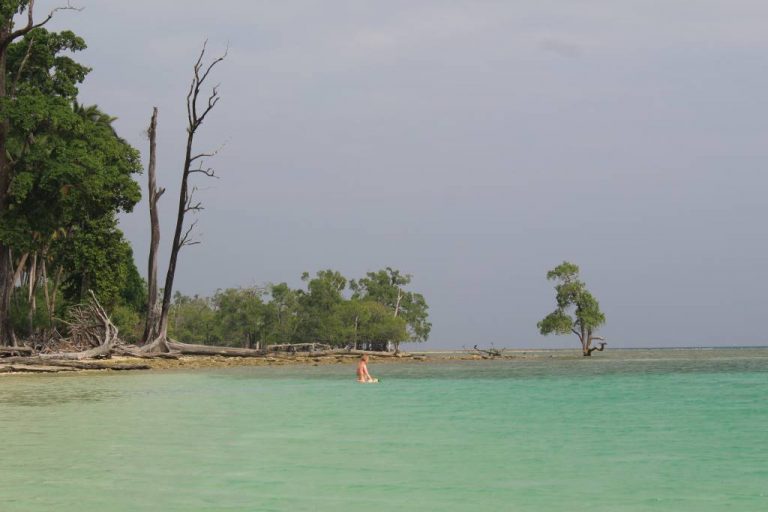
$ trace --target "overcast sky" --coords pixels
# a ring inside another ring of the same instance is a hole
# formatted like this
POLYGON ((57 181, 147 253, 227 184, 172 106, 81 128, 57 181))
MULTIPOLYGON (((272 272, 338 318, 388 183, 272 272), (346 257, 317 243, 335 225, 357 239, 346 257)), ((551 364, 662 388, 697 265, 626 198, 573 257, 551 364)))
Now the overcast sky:
MULTIPOLYGON (((197 181, 206 210, 199 215, 199 245, 183 250, 175 284, 181 292, 209 294, 220 288, 286 281, 299 287, 301 272, 332 268, 351 278, 390 265, 414 276, 411 288, 426 295, 434 328, 427 348, 456 347, 475 344, 517 347, 576 347, 575 337, 541 338, 535 323, 554 308, 554 292, 545 272, 564 260, 575 262, 608 317, 603 331, 612 347, 767 344, 764 318, 768 309, 768 173, 768 4, 763 0, 643 0, 429 1, 79 0, 85 11, 58 13, 53 29, 69 28, 85 38, 90 48, 77 58, 94 68, 81 90, 82 100, 118 117, 117 130, 146 156, 145 132, 153 106, 160 107, 158 181, 169 189, 162 199, 163 261, 172 235, 185 136, 184 100, 193 62, 206 37, 212 57, 229 45, 229 56, 212 78, 221 85, 222 100, 202 128, 196 145, 201 151, 227 145, 211 163, 221 179, 197 181)), ((149 235, 146 202, 121 221, 144 273, 149 235)), ((40 10, 57 5, 53 0, 38 2, 40 10)))

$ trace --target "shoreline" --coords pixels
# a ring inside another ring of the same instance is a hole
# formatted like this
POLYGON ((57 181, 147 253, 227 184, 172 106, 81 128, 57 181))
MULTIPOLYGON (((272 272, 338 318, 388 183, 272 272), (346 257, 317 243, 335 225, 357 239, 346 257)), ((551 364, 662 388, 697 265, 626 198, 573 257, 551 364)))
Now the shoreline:
MULTIPOLYGON (((281 353, 252 357, 213 355, 182 355, 175 358, 142 358, 122 355, 104 359, 90 359, 75 361, 42 361, 31 363, 14 361, 12 357, 0 358, 0 376, 9 375, 93 373, 110 373, 118 371, 165 371, 227 368, 257 366, 261 367, 286 366, 354 365, 361 355, 337 352, 324 354, 302 353, 293 354, 281 353)), ((447 363, 465 361, 539 361, 568 360, 572 361, 614 359, 611 355, 646 350, 663 350, 668 353, 687 353, 712 350, 737 351, 744 349, 768 350, 768 347, 702 347, 680 348, 671 349, 614 349, 602 355, 584 359, 579 349, 504 349, 501 355, 490 355, 464 350, 444 350, 404 352, 397 356, 391 353, 367 354, 375 365, 388 364, 447 363)))
MULTIPOLYGON (((183 355, 176 358, 153 358, 149 359, 127 356, 113 356, 107 359, 89 359, 72 362, 74 366, 61 366, 57 363, 46 364, 42 360, 40 364, 29 364, 0 360, 0 375, 113 372, 122 371, 185 370, 257 366, 261 367, 284 366, 312 366, 346 364, 352 365, 359 360, 360 355, 339 353, 331 354, 299 354, 272 355, 260 357, 249 357, 214 355, 183 355), (90 368, 74 367, 75 362, 78 366, 93 366, 90 368)), ((370 360, 376 364, 412 363, 462 361, 546 359, 550 357, 532 356, 531 351, 517 351, 495 357, 462 351, 408 352, 397 356, 390 354, 369 354, 370 360)), ((569 351, 575 353, 579 351, 569 351)))

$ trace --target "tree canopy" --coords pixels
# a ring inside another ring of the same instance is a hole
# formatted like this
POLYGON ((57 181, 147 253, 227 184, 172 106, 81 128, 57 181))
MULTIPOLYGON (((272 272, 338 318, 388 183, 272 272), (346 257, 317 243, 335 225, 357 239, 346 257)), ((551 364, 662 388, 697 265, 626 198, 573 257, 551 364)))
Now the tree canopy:
MULTIPOLYGON (((317 272, 313 278, 308 272, 302 276, 306 289, 292 289, 286 283, 272 284, 262 287, 222 289, 211 297, 187 297, 176 293, 171 313, 170 330, 171 336, 185 342, 224 345, 236 344, 250 348, 272 344, 312 342, 320 342, 339 347, 382 349, 408 340, 419 341, 426 339, 430 325, 427 321, 426 300, 418 293, 419 300, 401 299, 401 314, 395 315, 397 299, 390 304, 363 293, 360 282, 366 283, 371 275, 401 275, 396 270, 388 269, 372 273, 357 281, 349 281, 337 271, 328 269, 317 272), (416 326, 422 330, 420 335, 411 334, 407 318, 417 318, 416 326), (347 282, 355 283, 352 295, 347 294, 347 282)), ((382 293, 392 291, 387 288, 381 288, 382 293)), ((405 286, 406 281, 393 286, 405 286)), ((401 291, 403 296, 411 292, 401 291)))
MULTIPOLYGON (((6 130, 4 144, 7 157, 5 174, 9 183, 3 194, 5 206, 0 212, 0 241, 13 255, 12 264, 30 289, 45 288, 49 322, 53 321, 53 308, 57 300, 56 292, 62 293, 65 303, 75 304, 84 300, 90 288, 109 309, 127 307, 135 312, 131 318, 140 312, 143 284, 133 261, 133 252, 118 226, 118 213, 131 211, 140 198, 140 189, 134 177, 141 169, 139 152, 118 136, 112 125, 113 118, 94 105, 86 106, 78 102, 79 87, 91 69, 74 61, 73 54, 86 48, 85 41, 70 31, 50 32, 43 28, 35 28, 7 46, 5 58, 5 93, 0 99, 0 110, 6 130)), ((37 309, 31 290, 24 302, 26 308, 37 309)), ((1 16, 8 15, 10 2, 4 2, 1 16)), ((25 2, 15 2, 23 10, 25 2)), ((14 294, 17 303, 24 298, 14 294)), ((14 329, 23 328, 15 322, 14 329)))
POLYGON ((601 344, 600 348, 592 348, 592 341, 604 339, 595 335, 595 331, 606 322, 605 316, 600 309, 598 301, 586 288, 586 284, 579 280, 579 267, 572 263, 564 262, 547 273, 547 279, 556 282, 555 288, 557 308, 537 324, 541 335, 558 334, 573 334, 577 335, 582 345, 583 355, 588 356, 595 350, 601 351, 605 344, 601 344))

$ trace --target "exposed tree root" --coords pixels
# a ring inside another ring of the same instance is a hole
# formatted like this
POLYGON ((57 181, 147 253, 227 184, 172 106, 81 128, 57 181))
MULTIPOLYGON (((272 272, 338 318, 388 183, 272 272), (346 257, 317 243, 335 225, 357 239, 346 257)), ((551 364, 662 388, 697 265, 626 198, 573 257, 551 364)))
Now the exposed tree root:
POLYGON ((602 343, 599 343, 599 347, 595 346, 596 347, 590 347, 584 354, 584 356, 591 356, 592 352, 597 351, 603 351, 608 343, 604 342, 600 342, 602 343))

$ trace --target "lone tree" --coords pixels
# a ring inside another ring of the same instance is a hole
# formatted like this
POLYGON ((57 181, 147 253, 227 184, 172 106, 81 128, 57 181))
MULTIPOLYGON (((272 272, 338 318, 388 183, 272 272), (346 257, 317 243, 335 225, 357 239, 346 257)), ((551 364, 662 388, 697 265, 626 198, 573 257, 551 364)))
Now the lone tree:
POLYGON ((594 297, 586 288, 586 284, 578 279, 579 266, 568 262, 564 262, 547 273, 547 279, 559 282, 555 287, 556 293, 557 309, 548 315, 537 324, 542 335, 572 333, 578 336, 582 346, 583 356, 591 356, 592 351, 603 351, 606 343, 599 343, 599 348, 590 346, 595 339, 603 342, 604 338, 594 335, 595 331, 606 322, 605 316, 600 310, 598 301, 594 297), (572 311, 573 316, 568 312, 572 311))

